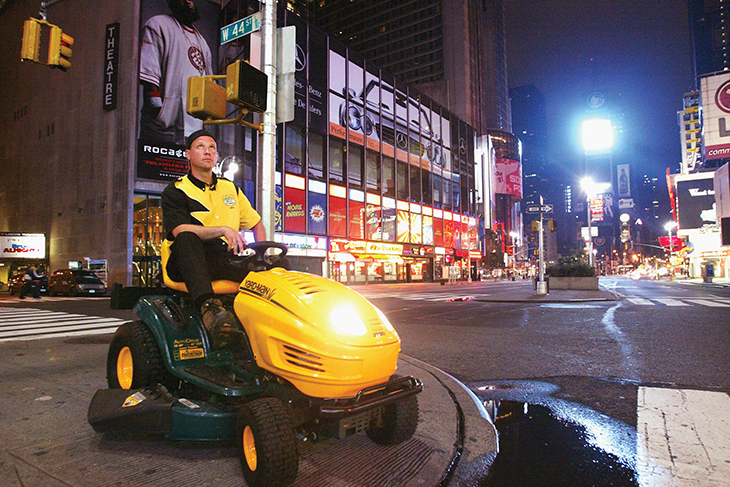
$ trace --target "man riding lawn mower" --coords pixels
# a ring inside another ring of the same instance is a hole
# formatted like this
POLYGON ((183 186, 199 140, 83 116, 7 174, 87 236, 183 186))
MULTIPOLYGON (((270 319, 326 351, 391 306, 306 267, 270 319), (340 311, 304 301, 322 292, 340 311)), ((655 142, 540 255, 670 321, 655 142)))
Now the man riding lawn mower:
MULTIPOLYGON (((418 395, 423 384, 415 377, 395 375, 400 343, 398 335, 382 312, 359 294, 341 284, 319 276, 279 268, 284 259, 286 246, 265 241, 246 246, 246 252, 232 265, 246 271, 241 281, 221 279, 213 280, 202 304, 188 284, 169 275, 171 254, 168 243, 162 246, 162 270, 167 289, 113 288, 112 307, 133 307, 140 320, 123 324, 111 340, 107 362, 108 389, 97 390, 89 407, 88 418, 95 431, 164 436, 168 439, 190 441, 235 441, 239 448, 240 462, 247 485, 272 487, 292 484, 298 472, 297 441, 331 437, 340 438, 363 431, 377 444, 390 445, 410 440, 418 425, 418 395), (220 301, 211 323, 205 315, 210 308, 210 300, 220 301)), ((200 191, 214 192, 209 185, 200 191)))

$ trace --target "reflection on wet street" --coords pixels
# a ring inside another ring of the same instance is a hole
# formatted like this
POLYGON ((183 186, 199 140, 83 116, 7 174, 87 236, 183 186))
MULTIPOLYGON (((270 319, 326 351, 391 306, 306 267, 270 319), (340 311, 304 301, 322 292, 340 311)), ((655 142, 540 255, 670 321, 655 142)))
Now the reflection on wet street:
POLYGON ((558 417, 546 406, 503 400, 497 408, 496 426, 499 433, 500 451, 491 468, 489 476, 482 487, 520 486, 525 487, 550 486, 637 486, 634 468, 627 460, 600 448, 591 438, 592 433, 584 426, 565 418, 558 417))
POLYGON ((725 391, 707 391, 646 386, 630 381, 571 376, 529 381, 489 381, 470 383, 469 388, 481 399, 498 429, 500 451, 481 487, 519 486, 524 487, 570 487, 597 486, 628 487, 730 487, 730 397, 725 391))

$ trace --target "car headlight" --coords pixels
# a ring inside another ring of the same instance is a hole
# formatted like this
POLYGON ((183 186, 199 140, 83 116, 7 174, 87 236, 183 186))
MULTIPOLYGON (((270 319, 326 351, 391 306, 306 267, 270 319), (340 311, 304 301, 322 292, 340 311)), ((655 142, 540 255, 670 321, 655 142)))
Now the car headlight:
POLYGON ((367 333, 367 328, 364 322, 359 318, 354 309, 349 306, 342 306, 333 310, 330 315, 330 322, 337 331, 343 334, 362 336, 367 333))
POLYGON ((394 330, 393 326, 391 324, 388 319, 380 309, 375 306, 374 307, 377 313, 383 324, 387 330, 393 332, 394 330))

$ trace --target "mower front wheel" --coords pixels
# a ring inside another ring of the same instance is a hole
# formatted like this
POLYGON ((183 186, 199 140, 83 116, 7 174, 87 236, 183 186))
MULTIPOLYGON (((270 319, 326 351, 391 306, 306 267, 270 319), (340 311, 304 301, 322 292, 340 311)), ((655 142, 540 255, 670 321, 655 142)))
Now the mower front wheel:
POLYGON ((151 386, 161 383, 169 387, 171 383, 171 375, 164 366, 158 345, 152 332, 144 322, 140 321, 126 323, 120 326, 114 334, 109 350, 107 360, 107 379, 109 388, 133 389, 151 386))
POLYGON ((394 445, 409 440, 413 435, 417 429, 419 416, 419 409, 417 397, 414 394, 396 402, 383 407, 382 420, 381 424, 372 426, 367 430, 367 434, 372 441, 381 445, 394 445))
POLYGON ((295 435, 289 416, 289 412, 281 401, 275 398, 260 398, 244 405, 239 413, 237 427, 237 440, 241 465, 246 483, 252 487, 281 487, 291 485, 296 478, 298 471, 298 454, 295 435))

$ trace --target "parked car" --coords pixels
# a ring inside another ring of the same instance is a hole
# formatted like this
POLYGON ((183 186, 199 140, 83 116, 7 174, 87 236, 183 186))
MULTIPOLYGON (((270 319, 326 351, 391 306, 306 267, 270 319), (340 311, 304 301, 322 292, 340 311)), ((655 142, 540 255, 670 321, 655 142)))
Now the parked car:
POLYGON ((48 283, 48 291, 50 295, 64 294, 74 296, 81 294, 104 294, 106 291, 106 285, 93 271, 83 270, 60 269, 53 272, 48 283))
MULTIPOLYGON (((8 283, 7 284, 10 295, 20 294, 21 291, 24 284, 24 279, 25 271, 16 274, 8 279, 8 283)), ((43 275, 40 281, 40 293, 46 293, 48 288, 48 284, 49 280, 47 276, 43 275)))

